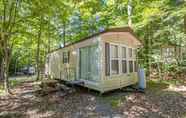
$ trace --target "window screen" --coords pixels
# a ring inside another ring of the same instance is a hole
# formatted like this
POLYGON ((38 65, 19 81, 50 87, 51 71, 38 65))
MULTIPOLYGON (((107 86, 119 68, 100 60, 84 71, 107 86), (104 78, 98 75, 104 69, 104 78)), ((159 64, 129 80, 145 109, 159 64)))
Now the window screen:
POLYGON ((133 71, 133 61, 129 61, 129 72, 132 73, 133 71))
POLYGON ((112 74, 119 74, 119 61, 117 60, 112 60, 111 63, 111 68, 112 72, 111 70, 112 74))
POLYGON ((127 66, 126 53, 126 47, 121 47, 121 54, 122 58, 121 62, 122 68, 122 72, 123 74, 127 73, 127 66))
POLYGON ((122 73, 127 73, 127 64, 126 60, 122 60, 122 73))
POLYGON ((126 58, 126 47, 122 47, 122 58, 126 58))
POLYGON ((129 57, 132 58, 132 57, 133 53, 132 55, 133 51, 132 53, 132 48, 129 48, 128 53, 129 53, 129 57))
POLYGON ((95 45, 93 45, 85 47, 80 48, 80 52, 79 54, 80 58, 79 62, 80 60, 80 66, 79 70, 80 78, 83 79, 88 80, 95 81, 99 79, 100 65, 99 67, 100 63, 100 52, 97 44, 95 45))
POLYGON ((111 50, 111 74, 119 74, 119 60, 118 47, 117 45, 111 45, 110 50, 111 48, 110 52, 111 50))
POLYGON ((111 45, 111 54, 112 58, 118 58, 118 46, 115 45, 111 45))

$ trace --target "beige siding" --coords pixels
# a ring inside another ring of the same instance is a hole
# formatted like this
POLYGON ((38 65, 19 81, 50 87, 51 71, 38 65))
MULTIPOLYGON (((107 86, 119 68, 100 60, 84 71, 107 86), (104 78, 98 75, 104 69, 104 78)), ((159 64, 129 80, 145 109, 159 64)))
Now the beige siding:
POLYGON ((69 81, 75 79, 76 74, 78 74, 78 52, 79 54, 78 50, 79 48, 84 47, 98 43, 100 39, 99 37, 94 37, 84 41, 83 42, 77 43, 73 45, 63 48, 53 52, 48 55, 49 57, 49 74, 52 78, 56 78, 69 81), (62 56, 64 51, 70 51, 70 57, 69 64, 63 64, 63 60, 62 56))
POLYGON ((104 92, 107 91, 115 89, 121 88, 137 83, 138 79, 137 74, 137 72, 129 73, 125 74, 121 74, 115 75, 105 76, 105 44, 106 42, 112 44, 120 45, 124 45, 128 47, 134 48, 138 48, 140 44, 140 42, 133 36, 129 33, 123 32, 115 32, 113 33, 106 33, 101 36, 102 40, 102 87, 104 92))
POLYGON ((137 47, 136 48, 142 44, 133 36, 133 35, 128 32, 109 32, 111 33, 106 33, 101 35, 101 37, 104 42, 108 42, 122 44, 133 47, 137 47))
MULTIPOLYGON (((109 33, 105 33, 100 35, 81 42, 75 44, 56 51, 49 54, 48 56, 50 57, 49 62, 49 75, 53 77, 54 78, 60 78, 67 81, 67 74, 71 74, 73 72, 67 72, 66 73, 65 68, 74 68, 74 73, 78 74, 79 72, 79 64, 78 66, 79 58, 79 53, 78 49, 82 47, 85 47, 94 44, 98 43, 101 53, 101 76, 100 81, 90 81, 84 80, 85 84, 84 86, 98 91, 103 92, 115 89, 124 87, 129 85, 134 84, 138 81, 137 77, 137 73, 121 75, 111 76, 105 76, 105 53, 105 48, 104 46, 105 42, 112 43, 121 44, 129 46, 135 48, 137 48, 140 43, 136 38, 129 33, 127 32, 111 32, 109 33), (63 64, 62 55, 63 52, 68 50, 69 52, 70 50, 70 63, 68 64, 63 64)), ((74 77, 70 76, 70 80, 74 79, 76 75, 72 76, 74 77)), ((80 79, 82 78, 78 78, 76 79, 80 79)))
POLYGON ((50 74, 52 78, 60 78, 61 63, 61 56, 60 51, 57 51, 49 55, 49 76, 50 74))

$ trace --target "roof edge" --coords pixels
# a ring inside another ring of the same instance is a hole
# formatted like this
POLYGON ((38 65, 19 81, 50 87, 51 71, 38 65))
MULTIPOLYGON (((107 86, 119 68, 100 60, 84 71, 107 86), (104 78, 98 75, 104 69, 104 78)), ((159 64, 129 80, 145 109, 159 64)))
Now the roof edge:
POLYGON ((138 37, 137 39, 137 37, 133 31, 131 27, 115 27, 113 28, 109 28, 101 32, 96 33, 81 39, 75 42, 69 44, 61 48, 58 48, 51 51, 48 53, 51 53, 64 48, 68 47, 77 43, 83 42, 84 41, 93 37, 98 36, 105 33, 110 32, 129 32, 138 40, 139 40, 140 43, 142 44, 140 40, 139 39, 138 37))

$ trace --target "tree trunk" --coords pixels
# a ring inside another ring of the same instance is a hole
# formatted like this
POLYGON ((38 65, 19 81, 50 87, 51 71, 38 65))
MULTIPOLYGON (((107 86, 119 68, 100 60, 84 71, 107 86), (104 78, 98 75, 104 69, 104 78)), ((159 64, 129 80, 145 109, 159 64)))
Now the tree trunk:
POLYGON ((1 67, 2 65, 1 70, 1 75, 2 73, 1 77, 4 81, 4 89, 6 93, 10 93, 9 86, 9 79, 8 74, 9 70, 9 66, 11 51, 9 45, 8 47, 8 42, 9 36, 7 34, 3 33, 1 35, 1 39, 4 40, 2 47, 2 62, 1 67))
MULTIPOLYGON (((6 93, 10 93, 9 84, 9 67, 11 54, 11 50, 6 46, 6 47, 4 50, 3 55, 4 55, 2 59, 2 77, 4 81, 4 89, 6 93)), ((6 45, 6 43, 4 44, 6 45)))
POLYGON ((40 78, 40 45, 41 41, 42 27, 43 18, 44 17, 40 16, 40 22, 38 34, 37 47, 37 53, 36 58, 37 72, 37 80, 41 79, 40 78))
POLYGON ((127 13, 128 11, 128 26, 131 27, 132 27, 132 20, 131 15, 132 17, 132 0, 128 0, 127 13))
POLYGON ((1 59, 0 65, 1 63, 0 68, 0 80, 3 80, 3 61, 1 59))
POLYGON ((184 17, 184 23, 185 33, 186 35, 186 14, 184 17))
POLYGON ((144 54, 144 61, 146 65, 147 70, 146 68, 147 71, 146 72, 146 76, 149 77, 150 73, 149 75, 149 66, 150 68, 149 64, 150 66, 149 61, 150 63, 149 59, 150 61, 149 56, 149 49, 150 51, 149 46, 149 26, 146 26, 145 29, 144 42, 144 50, 145 48, 144 52, 145 56, 144 54))
POLYGON ((42 31, 41 33, 42 27, 42 15, 40 18, 40 24, 38 34, 37 47, 36 61, 37 75, 37 80, 41 79, 40 78, 40 47, 41 39, 41 35, 42 31))
POLYGON ((5 54, 5 58, 3 60, 3 72, 4 84, 4 88, 6 93, 10 93, 9 86, 9 80, 8 77, 9 79, 8 75, 9 65, 9 60, 8 62, 9 58, 7 54, 5 54))
MULTIPOLYGON (((50 30, 50 23, 49 21, 48 24, 48 53, 50 53, 51 48, 50 50, 51 47, 51 43, 50 45, 51 41, 50 37, 51 39, 50 35, 51 37, 50 30)), ((50 19, 48 20, 50 21, 50 19)))
POLYGON ((65 48, 66 42, 66 24, 64 20, 63 25, 63 44, 65 48))

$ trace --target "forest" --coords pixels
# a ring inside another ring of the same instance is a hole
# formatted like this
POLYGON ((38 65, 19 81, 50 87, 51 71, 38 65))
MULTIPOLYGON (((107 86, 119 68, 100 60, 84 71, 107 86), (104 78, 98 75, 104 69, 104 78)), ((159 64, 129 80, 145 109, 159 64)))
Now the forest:
POLYGON ((36 80, 40 81, 44 78, 41 76, 44 72, 47 54, 55 49, 64 47, 69 44, 73 43, 93 34, 104 31, 109 28, 118 27, 124 27, 128 26, 132 28, 134 32, 140 40, 143 46, 137 52, 139 66, 145 69, 147 79, 156 78, 161 81, 170 79, 177 80, 186 81, 186 12, 186 0, 0 0, 0 82, 2 85, 1 89, 5 90, 6 93, 11 93, 12 83, 9 78, 14 76, 25 67, 32 66, 36 68, 36 80), (179 55, 170 57, 175 59, 174 63, 169 63, 162 59, 162 49, 167 46, 172 46, 176 50, 174 54, 179 53, 179 55))

